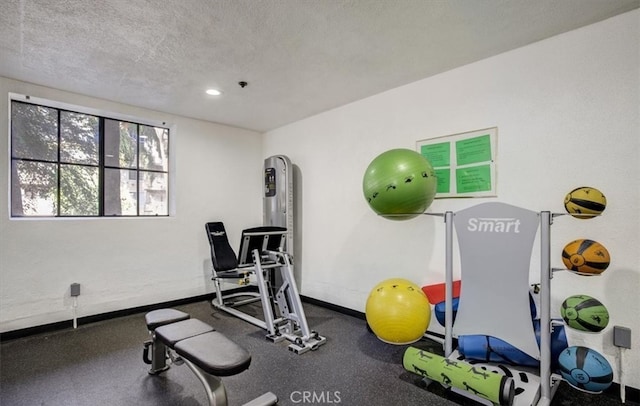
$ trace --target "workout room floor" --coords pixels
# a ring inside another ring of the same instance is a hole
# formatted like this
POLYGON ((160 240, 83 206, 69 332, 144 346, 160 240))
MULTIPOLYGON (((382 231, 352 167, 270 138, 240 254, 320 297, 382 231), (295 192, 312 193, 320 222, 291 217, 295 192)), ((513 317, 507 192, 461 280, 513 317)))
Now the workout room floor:
MULTIPOLYGON (((418 376, 406 372, 402 366, 402 357, 406 346, 395 346, 383 343, 367 330, 364 320, 308 303, 304 304, 309 326, 327 338, 327 343, 316 351, 298 355, 288 350, 285 343, 274 344, 265 339, 264 331, 246 322, 214 309, 209 302, 204 301, 176 307, 208 323, 252 353, 252 363, 249 369, 238 375, 224 378, 230 406, 240 405, 268 391, 275 393, 279 399, 279 405, 296 405, 311 404, 311 398, 303 402, 302 392, 315 393, 315 404, 368 405, 471 405, 475 403, 442 389, 439 384, 432 384, 426 389, 420 388, 418 376)), ((188 406, 207 405, 207 400, 202 385, 186 365, 174 366, 160 376, 150 376, 142 358, 143 341, 149 339, 142 313, 63 330, 6 341, 0 345, 0 406, 38 405, 83 406, 102 404, 112 406, 153 405, 188 406)), ((556 406, 621 405, 617 391, 598 395, 590 395, 579 392, 562 383, 552 403, 556 406)), ((442 352, 441 344, 426 340, 413 345, 436 352, 442 352)), ((627 399, 626 406, 640 406, 636 399, 627 399)))

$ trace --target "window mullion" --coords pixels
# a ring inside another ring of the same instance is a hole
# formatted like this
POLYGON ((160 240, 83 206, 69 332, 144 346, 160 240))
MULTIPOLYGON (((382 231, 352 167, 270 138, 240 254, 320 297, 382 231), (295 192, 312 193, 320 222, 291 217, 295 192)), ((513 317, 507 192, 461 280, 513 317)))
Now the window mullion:
POLYGON ((98 200, 98 216, 104 216, 105 188, 105 159, 104 155, 105 147, 105 135, 104 137, 105 129, 105 121, 104 117, 99 117, 98 134, 99 139, 98 148, 98 200))
POLYGON ((140 175, 140 153, 141 149, 140 140, 140 134, 141 128, 140 124, 136 124, 137 128, 136 135, 137 133, 137 142, 136 165, 136 211, 136 215, 139 216, 141 215, 140 206, 141 206, 140 193, 141 192, 140 187, 141 180, 140 175))
POLYGON ((61 131, 61 116, 60 109, 56 109, 57 115, 57 171, 56 206, 56 217, 61 217, 61 144, 62 138, 61 131))

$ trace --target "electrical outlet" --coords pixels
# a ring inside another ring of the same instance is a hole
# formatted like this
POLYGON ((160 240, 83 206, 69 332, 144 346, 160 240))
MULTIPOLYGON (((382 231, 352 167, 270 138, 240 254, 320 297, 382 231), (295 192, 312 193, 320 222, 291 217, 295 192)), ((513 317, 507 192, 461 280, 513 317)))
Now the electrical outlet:
POLYGON ((613 339, 614 345, 618 347, 630 349, 631 347, 631 329, 626 327, 614 326, 613 333, 613 339))
POLYGON ((76 297, 80 295, 80 284, 78 283, 72 283, 70 286, 70 296, 72 297, 76 297))

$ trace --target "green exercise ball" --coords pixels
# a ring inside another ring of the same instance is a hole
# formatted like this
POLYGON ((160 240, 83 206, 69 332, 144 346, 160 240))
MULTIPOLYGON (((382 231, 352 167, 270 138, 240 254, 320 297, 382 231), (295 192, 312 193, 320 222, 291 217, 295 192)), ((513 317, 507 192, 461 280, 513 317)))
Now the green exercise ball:
POLYGON ((418 152, 408 149, 392 149, 379 155, 371 162, 366 170, 363 180, 363 191, 365 198, 372 209, 378 214, 392 220, 404 220, 413 218, 423 213, 432 202, 436 193, 437 180, 433 168, 428 160, 418 152))

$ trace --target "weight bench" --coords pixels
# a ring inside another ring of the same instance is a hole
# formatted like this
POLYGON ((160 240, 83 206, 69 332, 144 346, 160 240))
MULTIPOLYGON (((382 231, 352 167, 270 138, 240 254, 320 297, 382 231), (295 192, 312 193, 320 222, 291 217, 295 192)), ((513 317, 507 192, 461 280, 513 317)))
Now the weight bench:
MULTIPOLYGON (((235 375, 242 372, 248 368, 251 362, 251 356, 246 350, 235 343, 209 325, 197 319, 192 319, 189 314, 175 309, 162 309, 149 312, 145 316, 147 327, 152 337, 150 341, 144 342, 143 362, 152 365, 149 374, 156 375, 169 369, 168 360, 175 365, 187 364, 204 386, 210 406, 227 406, 227 399, 226 390, 220 377, 235 375)), ((277 398, 273 393, 269 392, 243 405, 247 406, 262 406, 273 405, 277 403, 277 398)))

